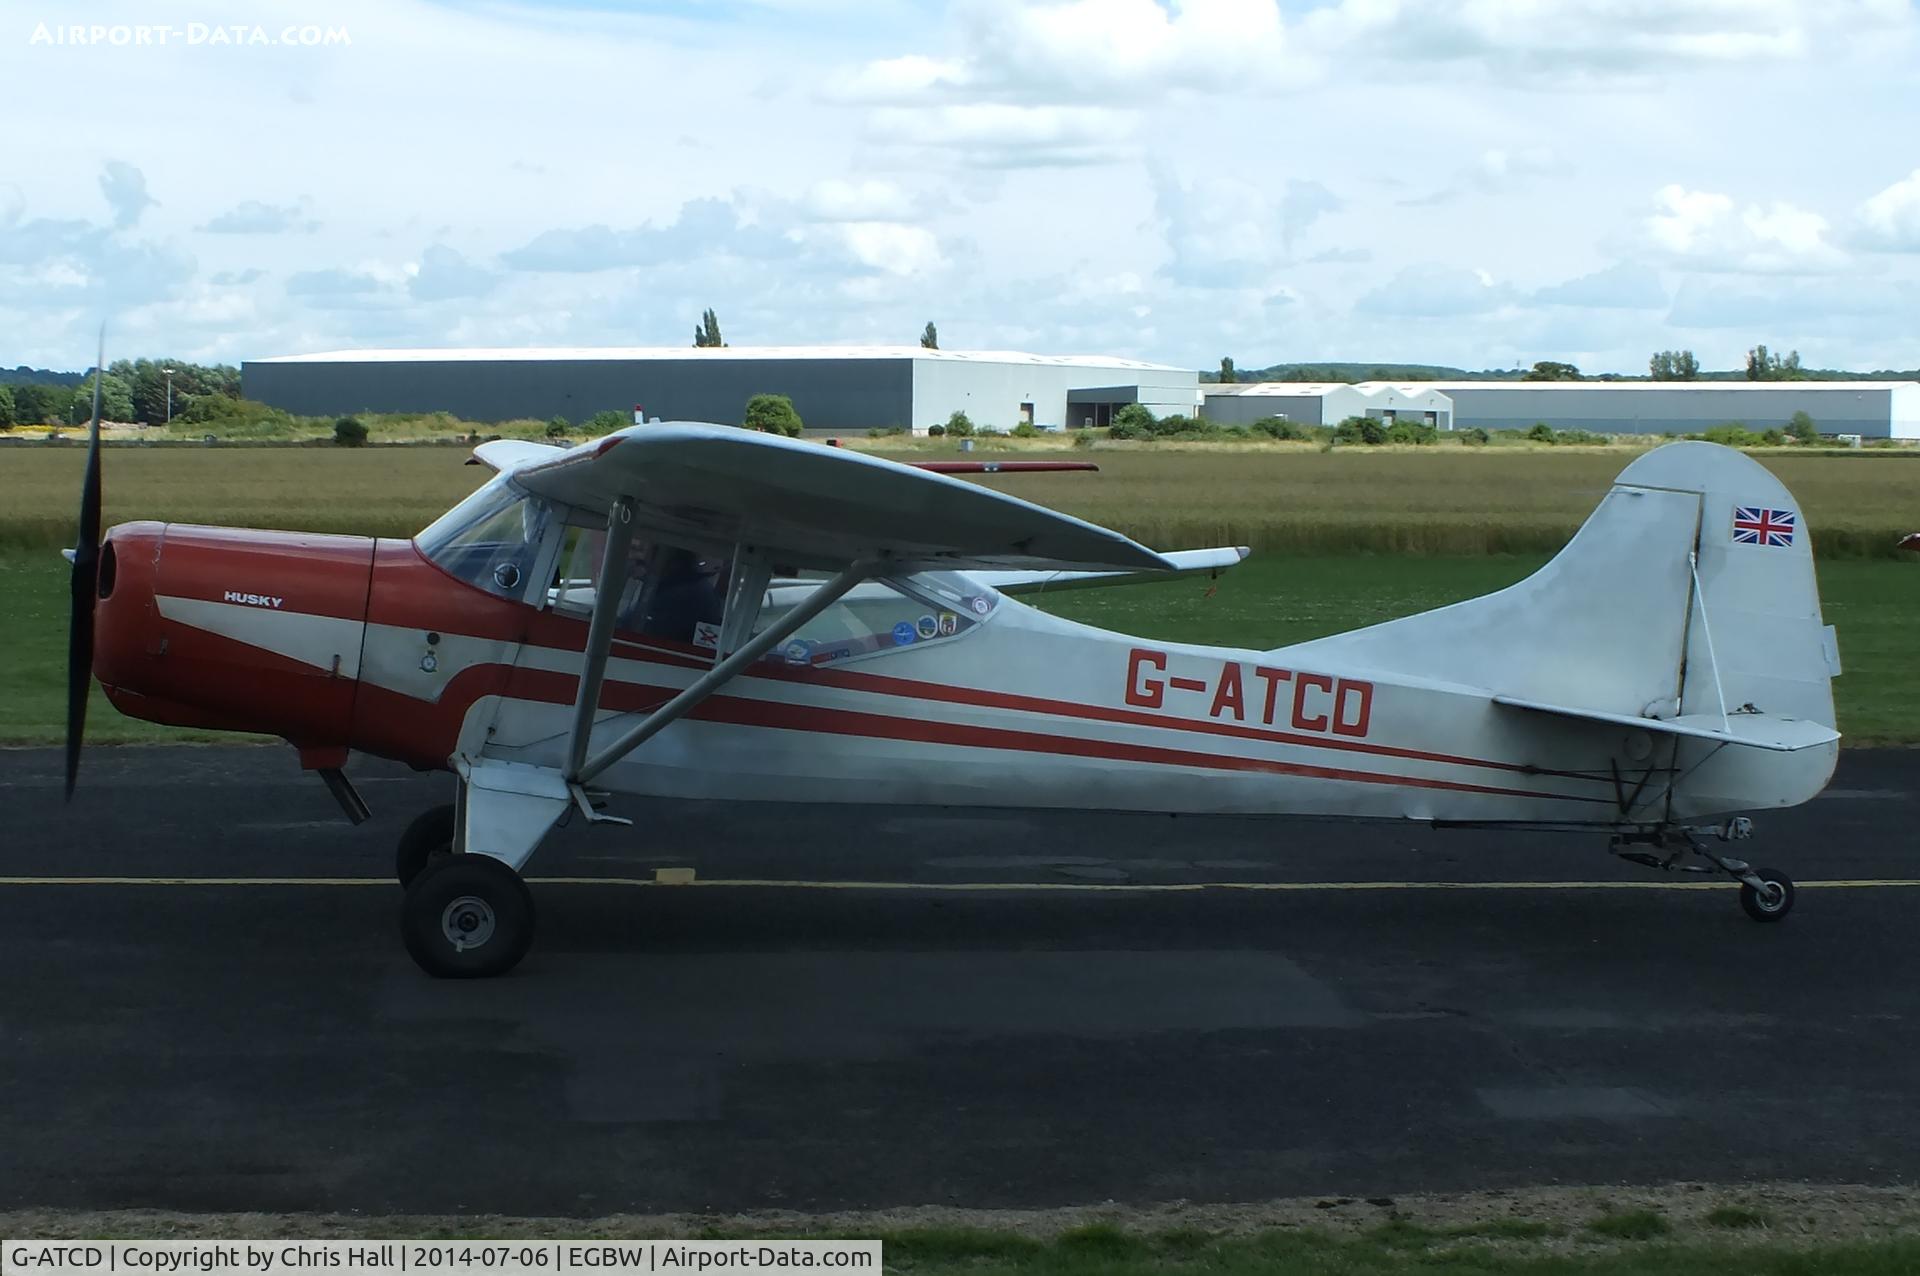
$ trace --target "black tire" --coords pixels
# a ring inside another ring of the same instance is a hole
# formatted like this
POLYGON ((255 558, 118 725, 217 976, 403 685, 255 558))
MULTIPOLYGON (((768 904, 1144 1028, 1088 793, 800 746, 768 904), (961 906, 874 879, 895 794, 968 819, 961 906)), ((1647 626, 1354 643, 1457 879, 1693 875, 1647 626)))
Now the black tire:
POLYGON ((1795 898, 1795 887, 1793 881, 1783 873, 1768 868, 1756 867, 1752 872, 1771 889, 1766 896, 1744 881, 1740 888, 1740 902, 1749 917, 1758 922, 1777 922, 1785 918, 1792 909, 1795 898))
POLYGON ((409 887, 432 860, 452 854, 455 828, 455 808, 451 803, 424 811, 410 823, 399 839, 396 854, 396 877, 402 887, 409 887))
POLYGON ((531 894, 519 875, 498 859, 480 854, 459 854, 434 862, 409 885, 402 910, 401 933, 408 952, 424 971, 438 978, 485 978, 507 973, 522 959, 531 946, 536 915, 531 894))

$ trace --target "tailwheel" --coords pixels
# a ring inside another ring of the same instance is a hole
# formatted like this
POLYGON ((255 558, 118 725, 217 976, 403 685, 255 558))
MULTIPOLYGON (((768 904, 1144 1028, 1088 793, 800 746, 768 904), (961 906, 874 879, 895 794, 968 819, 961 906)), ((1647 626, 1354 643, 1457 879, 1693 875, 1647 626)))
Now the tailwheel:
POLYGON ((424 811, 410 823, 399 839, 396 854, 396 877, 403 888, 409 886, 429 864, 452 853, 455 828, 455 807, 451 803, 424 811))
POLYGON ((402 936, 409 954, 424 971, 438 978, 485 978, 507 973, 523 958, 532 943, 535 915, 532 897, 522 878, 503 862, 483 854, 458 854, 433 862, 408 887, 402 911, 402 936))
POLYGON ((1786 917, 1791 910, 1795 899, 1795 887, 1793 881, 1784 874, 1772 869, 1755 867, 1750 872, 1760 885, 1743 880, 1740 889, 1740 903, 1750 918, 1758 922, 1777 922, 1786 917))

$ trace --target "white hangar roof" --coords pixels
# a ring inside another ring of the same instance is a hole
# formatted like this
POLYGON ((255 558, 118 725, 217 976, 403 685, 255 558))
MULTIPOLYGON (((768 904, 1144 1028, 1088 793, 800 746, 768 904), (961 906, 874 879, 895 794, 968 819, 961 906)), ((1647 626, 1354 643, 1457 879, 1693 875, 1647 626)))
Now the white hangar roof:
POLYGON ((255 364, 348 363, 527 362, 605 361, 610 362, 722 360, 927 360, 952 363, 976 363, 1190 373, 1189 369, 1122 358, 1090 355, 1046 355, 1009 351, 932 350, 917 346, 749 346, 700 349, 693 347, 480 348, 350 350, 268 357, 246 361, 255 364))

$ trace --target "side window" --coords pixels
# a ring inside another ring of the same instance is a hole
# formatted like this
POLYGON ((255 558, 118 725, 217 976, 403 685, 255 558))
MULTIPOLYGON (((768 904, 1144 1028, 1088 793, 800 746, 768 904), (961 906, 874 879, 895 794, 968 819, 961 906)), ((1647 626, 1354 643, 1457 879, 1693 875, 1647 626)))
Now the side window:
MULTIPOLYGON (((629 551, 628 570, 616 616, 616 631, 711 647, 698 640, 708 634, 702 627, 719 625, 724 608, 728 567, 725 560, 705 557, 693 551, 661 545, 636 537, 629 551)), ((548 594, 553 609, 585 619, 591 615, 597 597, 606 533, 598 529, 569 528, 556 575, 548 594)))
MULTIPOLYGON (((860 584, 764 657, 768 661, 794 666, 822 665, 950 641, 967 635, 992 612, 998 597, 951 573, 925 573, 897 580, 870 581, 860 584)), ((770 586, 752 632, 762 632, 821 587, 820 577, 776 579, 770 586)))

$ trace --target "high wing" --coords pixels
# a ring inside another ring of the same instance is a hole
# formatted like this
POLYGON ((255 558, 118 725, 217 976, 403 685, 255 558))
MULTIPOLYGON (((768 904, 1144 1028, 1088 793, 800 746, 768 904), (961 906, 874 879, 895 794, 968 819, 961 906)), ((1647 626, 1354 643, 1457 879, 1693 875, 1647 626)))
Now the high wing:
POLYGON ((969 573, 972 578, 1002 593, 1019 594, 1158 581, 1174 577, 1203 574, 1215 575, 1244 561, 1252 551, 1243 546, 1174 551, 1162 554, 1171 567, 1160 570, 1102 571, 1044 570, 1012 571, 977 571, 969 573))
POLYGON ((558 503, 600 515, 622 498, 631 502, 633 524, 662 537, 761 547, 800 567, 833 568, 856 562, 877 562, 896 572, 923 568, 1173 570, 1173 562, 1120 534, 985 487, 860 453, 733 427, 698 423, 655 423, 629 428, 563 451, 537 444, 500 441, 476 449, 476 459, 507 472, 517 486, 558 503))

